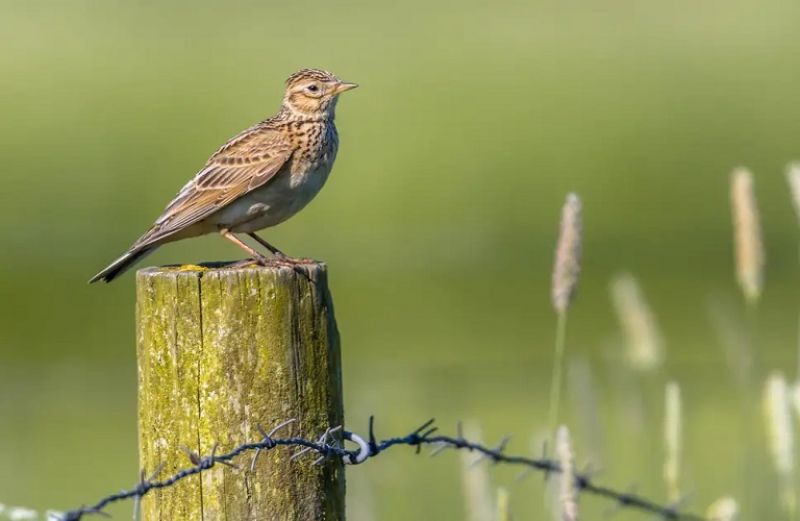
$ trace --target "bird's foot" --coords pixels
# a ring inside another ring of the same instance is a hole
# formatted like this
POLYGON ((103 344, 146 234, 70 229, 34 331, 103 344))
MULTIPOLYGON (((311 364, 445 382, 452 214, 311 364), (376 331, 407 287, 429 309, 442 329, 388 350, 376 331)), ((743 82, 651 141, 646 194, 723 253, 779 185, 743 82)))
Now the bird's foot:
POLYGON ((280 252, 272 255, 268 260, 269 266, 288 267, 298 274, 310 280, 311 280, 308 273, 303 267, 314 262, 313 260, 304 258, 298 258, 290 257, 280 252))
POLYGON ((315 264, 317 261, 308 258, 292 257, 280 252, 274 254, 269 258, 269 262, 273 264, 288 266, 291 265, 295 266, 300 265, 304 265, 315 264))
POLYGON ((312 264, 316 261, 305 258, 295 258, 280 254, 275 254, 268 258, 263 256, 254 257, 229 264, 227 267, 233 269, 255 266, 286 267, 291 268, 293 271, 307 279, 311 280, 308 273, 302 266, 312 264))
POLYGON ((259 255, 259 256, 235 262, 228 265, 227 267, 232 269, 248 267, 253 266, 267 266, 270 262, 268 258, 259 255))

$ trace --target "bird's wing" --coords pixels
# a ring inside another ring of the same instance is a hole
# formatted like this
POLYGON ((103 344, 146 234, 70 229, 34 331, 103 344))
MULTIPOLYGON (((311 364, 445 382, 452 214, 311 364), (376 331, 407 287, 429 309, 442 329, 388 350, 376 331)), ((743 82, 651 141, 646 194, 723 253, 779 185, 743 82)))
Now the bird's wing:
POLYGON ((240 197, 265 184, 276 175, 291 157, 293 150, 291 144, 282 133, 277 130, 256 126, 236 136, 217 151, 198 174, 182 188, 148 232, 137 241, 134 247, 142 247, 156 242, 202 220, 240 197))

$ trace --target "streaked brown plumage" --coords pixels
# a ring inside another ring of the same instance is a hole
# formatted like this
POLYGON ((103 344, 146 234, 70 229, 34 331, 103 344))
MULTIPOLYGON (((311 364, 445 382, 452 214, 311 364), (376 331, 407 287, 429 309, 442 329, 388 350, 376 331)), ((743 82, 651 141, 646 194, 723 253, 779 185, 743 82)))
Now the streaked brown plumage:
POLYGON ((90 280, 109 282, 162 244, 214 232, 218 232, 247 251, 256 261, 265 262, 264 257, 237 238, 234 233, 247 233, 277 256, 284 254, 256 235, 255 231, 281 223, 302 209, 322 188, 331 170, 338 148, 338 137, 334 122, 336 102, 340 93, 355 88, 355 84, 343 82, 329 72, 316 69, 304 69, 293 74, 287 80, 282 106, 278 114, 257 124, 234 137, 211 156, 205 166, 181 190, 150 229, 122 256, 90 280))

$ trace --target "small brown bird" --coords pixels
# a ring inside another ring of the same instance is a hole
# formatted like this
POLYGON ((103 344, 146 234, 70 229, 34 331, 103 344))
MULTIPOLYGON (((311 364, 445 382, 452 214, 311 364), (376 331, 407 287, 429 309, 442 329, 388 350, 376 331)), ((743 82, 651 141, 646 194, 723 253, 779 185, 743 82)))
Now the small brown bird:
POLYGON ((345 82, 329 72, 316 69, 304 69, 293 74, 286 80, 286 89, 281 108, 277 114, 257 124, 234 137, 212 155, 206 164, 172 201, 150 229, 132 245, 126 253, 91 279, 92 283, 101 280, 109 282, 161 245, 170 242, 216 232, 242 248, 258 263, 263 264, 268 260, 237 237, 236 233, 247 234, 280 259, 288 259, 283 253, 254 233, 259 230, 279 224, 294 215, 308 204, 321 189, 330 174, 338 148, 338 136, 334 121, 338 95, 358 85, 345 82))

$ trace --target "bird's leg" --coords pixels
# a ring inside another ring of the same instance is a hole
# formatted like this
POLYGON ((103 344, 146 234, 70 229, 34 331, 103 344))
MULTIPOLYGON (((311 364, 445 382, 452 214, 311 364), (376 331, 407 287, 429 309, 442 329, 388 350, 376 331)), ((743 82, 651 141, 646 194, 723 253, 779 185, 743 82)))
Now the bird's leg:
MULTIPOLYGON (((251 255, 254 262, 265 267, 271 263, 279 265, 287 266, 297 273, 310 281, 309 275, 299 266, 294 263, 291 258, 285 256, 283 253, 276 249, 274 253, 275 257, 269 260, 242 241, 227 229, 222 228, 220 232, 221 235, 231 241, 251 255)), ((240 267, 249 264, 249 262, 240 262, 233 265, 235 267, 240 267)), ((273 247, 269 246, 272 250, 273 247)))
POLYGON ((290 257, 274 246, 253 232, 250 232, 246 234, 269 250, 274 255, 269 261, 276 264, 290 265, 314 263, 310 259, 290 257))
POLYGON ((221 235, 241 248, 249 254, 253 259, 257 263, 264 266, 269 262, 265 257, 242 241, 227 229, 223 228, 219 230, 221 235))
POLYGON ((269 250, 274 256, 286 258, 287 256, 281 251, 259 236, 255 232, 246 233, 257 242, 269 250))

